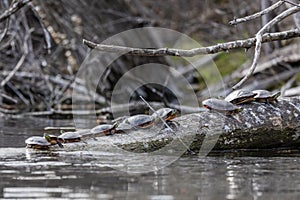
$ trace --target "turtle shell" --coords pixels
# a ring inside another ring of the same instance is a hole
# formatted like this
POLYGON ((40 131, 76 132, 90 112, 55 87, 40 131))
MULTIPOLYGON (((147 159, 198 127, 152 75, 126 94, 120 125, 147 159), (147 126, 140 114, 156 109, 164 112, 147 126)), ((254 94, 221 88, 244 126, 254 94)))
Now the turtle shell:
POLYGON ((116 129, 115 128, 116 133, 123 133, 132 129, 133 128, 132 125, 128 124, 130 123, 125 122, 121 122, 116 129))
POLYGON ((114 133, 114 129, 116 128, 116 124, 113 125, 109 124, 101 124, 103 125, 99 125, 90 130, 90 133, 94 134, 96 136, 97 134, 101 134, 110 135, 114 133))
POLYGON ((43 137, 37 136, 32 136, 25 140, 25 144, 26 143, 28 148, 41 149, 48 149, 51 144, 43 137))
POLYGON ((254 97, 256 94, 251 91, 242 89, 240 90, 238 90, 234 91, 228 95, 225 99, 225 101, 232 102, 230 103, 236 104, 240 104, 247 103, 253 101, 254 101, 254 97))
POLYGON ((90 129, 80 129, 82 130, 77 130, 76 133, 78 133, 81 137, 82 138, 91 137, 92 135, 90 131, 90 129))
POLYGON ((225 112, 226 114, 230 114, 235 113, 241 111, 241 108, 236 106, 233 104, 224 100, 217 99, 213 98, 205 100, 202 103, 204 107, 210 110, 215 110, 221 112, 225 112))
POLYGON ((132 116, 124 120, 125 123, 127 123, 133 127, 147 128, 154 124, 154 119, 151 115, 147 115, 141 114, 139 115, 132 116))
POLYGON ((81 135, 77 132, 66 132, 64 133, 59 136, 58 137, 58 141, 62 143, 80 142, 81 140, 81 135))
POLYGON ((178 113, 176 109, 166 108, 162 108, 156 111, 152 114, 152 117, 156 119, 160 117, 165 120, 168 121, 169 121, 173 119, 177 116, 178 113))
POLYGON ((281 94, 281 92, 272 92, 265 90, 254 90, 253 93, 257 94, 254 97, 255 100, 261 102, 269 102, 276 101, 277 99, 281 94))

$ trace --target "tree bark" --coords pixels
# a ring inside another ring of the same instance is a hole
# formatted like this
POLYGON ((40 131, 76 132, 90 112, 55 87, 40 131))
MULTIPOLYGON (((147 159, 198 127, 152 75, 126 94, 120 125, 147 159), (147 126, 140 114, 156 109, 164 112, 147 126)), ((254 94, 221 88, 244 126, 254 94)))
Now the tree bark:
POLYGON ((205 154, 213 150, 260 149, 280 148, 284 147, 291 148, 298 148, 300 143, 300 97, 289 98, 281 99, 277 102, 272 104, 253 102, 249 104, 242 105, 243 111, 237 114, 229 116, 219 112, 209 111, 185 115, 174 119, 174 123, 178 123, 176 133, 164 132, 166 133, 153 133, 153 129, 140 129, 123 134, 116 134, 112 136, 100 137, 97 141, 90 139, 81 145, 77 144, 66 144, 66 150, 82 149, 93 150, 106 149, 108 152, 113 146, 117 146, 125 150, 135 152, 151 152, 156 151, 169 145, 173 152, 180 151, 188 153, 203 153, 205 154))

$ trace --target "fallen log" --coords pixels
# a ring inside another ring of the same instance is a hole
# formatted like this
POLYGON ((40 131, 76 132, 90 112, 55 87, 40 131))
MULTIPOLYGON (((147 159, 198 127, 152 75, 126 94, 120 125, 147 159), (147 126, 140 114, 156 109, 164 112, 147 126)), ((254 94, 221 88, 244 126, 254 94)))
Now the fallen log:
POLYGON ((112 151, 112 146, 119 150, 125 150, 131 152, 152 152, 160 154, 189 153, 199 153, 204 156, 212 150, 258 149, 280 148, 284 147, 291 148, 298 148, 300 143, 300 97, 295 97, 291 98, 281 98, 274 104, 252 102, 248 104, 242 105, 243 111, 234 115, 227 115, 212 111, 208 111, 185 115, 174 119, 173 130, 175 126, 177 130, 173 133, 169 131, 158 133, 161 127, 157 126, 150 129, 139 129, 123 134, 117 134, 110 136, 101 137, 96 140, 91 139, 80 144, 66 144, 65 150, 73 150, 80 146, 79 150, 84 150, 95 151, 99 150, 112 151))

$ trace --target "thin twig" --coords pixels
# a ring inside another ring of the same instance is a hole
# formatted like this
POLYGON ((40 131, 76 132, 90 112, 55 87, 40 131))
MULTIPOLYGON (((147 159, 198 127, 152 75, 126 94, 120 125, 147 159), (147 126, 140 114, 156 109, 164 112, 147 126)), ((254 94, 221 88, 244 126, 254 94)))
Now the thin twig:
POLYGON ((290 78, 291 79, 287 81, 286 84, 285 84, 282 86, 280 92, 281 90, 281 96, 285 96, 285 93, 287 89, 291 88, 292 85, 295 81, 298 76, 299 72, 295 74, 290 78))
POLYGON ((18 1, 13 4, 6 10, 0 15, 0 22, 4 21, 5 20, 11 16, 11 15, 15 13, 32 0, 20 0, 18 1))
MULTIPOLYGON (((161 116, 157 115, 158 117, 169 130, 174 133, 175 132, 166 122, 161 116)), ((144 103, 151 109, 153 113, 157 111, 141 96, 139 96, 144 103)))
POLYGON ((295 6, 300 7, 297 3, 292 2, 288 0, 282 0, 282 1, 292 5, 295 6))
POLYGON ((5 94, 0 91, 0 95, 1 97, 6 99, 16 104, 17 102, 18 104, 18 101, 12 97, 5 94))
POLYGON ((300 7, 292 7, 278 15, 274 19, 269 22, 258 31, 256 35, 256 43, 255 52, 252 64, 249 71, 248 72, 243 78, 242 80, 241 80, 235 85, 231 88, 234 90, 238 89, 240 87, 247 81, 254 71, 257 65, 259 57, 260 57, 261 50, 261 46, 263 39, 263 34, 267 31, 273 26, 287 17, 299 11, 300 11, 300 7))
MULTIPOLYGON (((170 127, 162 117, 158 115, 159 118, 163 123, 171 132, 172 133, 176 136, 176 134, 174 130, 170 127)), ((187 150, 188 151, 194 154, 195 153, 191 150, 190 149, 182 140, 179 136, 178 139, 184 146, 187 150)), ((151 105, 141 96, 140 97, 145 104, 154 112, 155 112, 155 111, 151 105)))
POLYGON ((25 37, 24 46, 24 53, 14 68, 10 73, 1 83, 1 87, 4 87, 9 80, 10 82, 10 80, 14 75, 20 68, 24 62, 26 57, 27 56, 29 52, 28 51, 28 47, 27 40, 32 32, 33 32, 34 29, 30 29, 25 37))
POLYGON ((0 37, 0 44, 1 42, 4 38, 6 35, 8 31, 10 19, 8 17, 5 24, 5 27, 0 37))
POLYGON ((264 15, 274 10, 280 6, 285 2, 281 0, 282 1, 279 1, 271 6, 261 11, 251 15, 241 18, 235 19, 229 22, 230 25, 236 25, 240 23, 249 21, 257 18, 262 16, 263 15, 264 15))
MULTIPOLYGON (((93 42, 83 39, 83 43, 89 47, 89 48, 101 51, 111 52, 124 54, 127 53, 132 55, 145 56, 165 56, 192 57, 197 55, 206 54, 212 54, 220 52, 226 52, 233 49, 244 48, 248 49, 256 45, 256 38, 249 38, 249 39, 233 41, 206 47, 195 48, 193 49, 187 50, 168 48, 151 49, 143 48, 134 48, 122 46, 111 45, 97 44, 93 42)), ((267 33, 262 36, 262 43, 273 41, 290 39, 295 38, 300 36, 300 30, 296 29, 291 30, 287 31, 272 33, 267 33)))
POLYGON ((1 83, 1 87, 5 86, 7 83, 14 75, 20 68, 25 60, 26 56, 26 54, 23 54, 19 61, 18 62, 15 67, 10 73, 1 83))

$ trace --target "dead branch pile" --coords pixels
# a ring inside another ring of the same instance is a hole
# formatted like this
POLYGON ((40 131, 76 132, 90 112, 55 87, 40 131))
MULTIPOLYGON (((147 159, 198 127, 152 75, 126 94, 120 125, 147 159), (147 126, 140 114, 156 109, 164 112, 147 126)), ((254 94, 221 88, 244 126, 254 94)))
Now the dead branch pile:
MULTIPOLYGON (((96 105, 100 108, 107 105, 113 88, 118 80, 130 67, 150 62, 161 63, 168 63, 162 53, 159 57, 133 57, 129 55, 124 56, 110 66, 107 76, 101 82, 97 91, 92 92, 75 77, 78 70, 89 50, 82 42, 83 38, 100 43, 103 40, 122 31, 134 28, 149 26, 159 26, 174 29, 203 41, 203 45, 215 45, 215 41, 222 39, 227 41, 240 39, 247 35, 254 36, 257 31, 261 29, 260 36, 262 40, 271 41, 273 36, 268 35, 267 27, 261 28, 260 19, 256 17, 252 23, 244 23, 233 27, 228 23, 231 19, 231 25, 250 20, 246 18, 235 19, 235 16, 239 17, 252 15, 253 11, 263 10, 265 14, 258 17, 268 16, 263 24, 268 26, 271 15, 279 16, 286 8, 282 6, 285 1, 281 1, 267 6, 265 1, 259 0, 248 2, 233 0, 227 2, 211 1, 206 1, 202 4, 195 0, 189 2, 168 0, 162 2, 145 0, 114 1, 82 0, 71 1, 65 0, 58 1, 54 0, 2 0, 0 6, 0 112, 13 114, 22 112, 43 111, 51 112, 63 109, 71 110, 71 91, 75 90, 81 94, 84 103, 86 96, 95 96, 96 105)), ((275 22, 271 28, 273 32, 277 31, 281 35, 273 40, 284 39, 299 36, 299 30, 283 32, 285 30, 289 30, 291 19, 280 22, 280 31, 275 22)), ((191 83, 199 84, 200 78, 194 70, 183 69, 184 74, 191 83)), ((143 92, 148 94, 150 100, 162 99, 159 92, 153 92, 153 88, 145 87, 143 92)), ((226 79, 229 89, 234 84, 231 79, 240 79, 240 73, 234 73, 231 77, 226 79)), ((267 48, 267 53, 283 44, 273 43, 273 46, 267 48)), ((257 42, 258 36, 252 39, 252 45, 240 47, 248 49, 257 42)), ((299 10, 295 5, 290 5, 292 14, 299 10)), ((205 91, 197 92, 200 98, 206 97, 205 91)), ((257 66, 256 71, 254 66, 254 73, 259 73, 260 66, 257 66)), ((246 79, 252 83, 249 73, 246 79)), ((266 89, 273 86, 266 83, 266 89)), ((289 79, 291 75, 287 75, 284 80, 289 79)), ((285 88, 295 82, 291 81, 285 88)), ((231 48, 221 50, 233 50, 231 48)))

